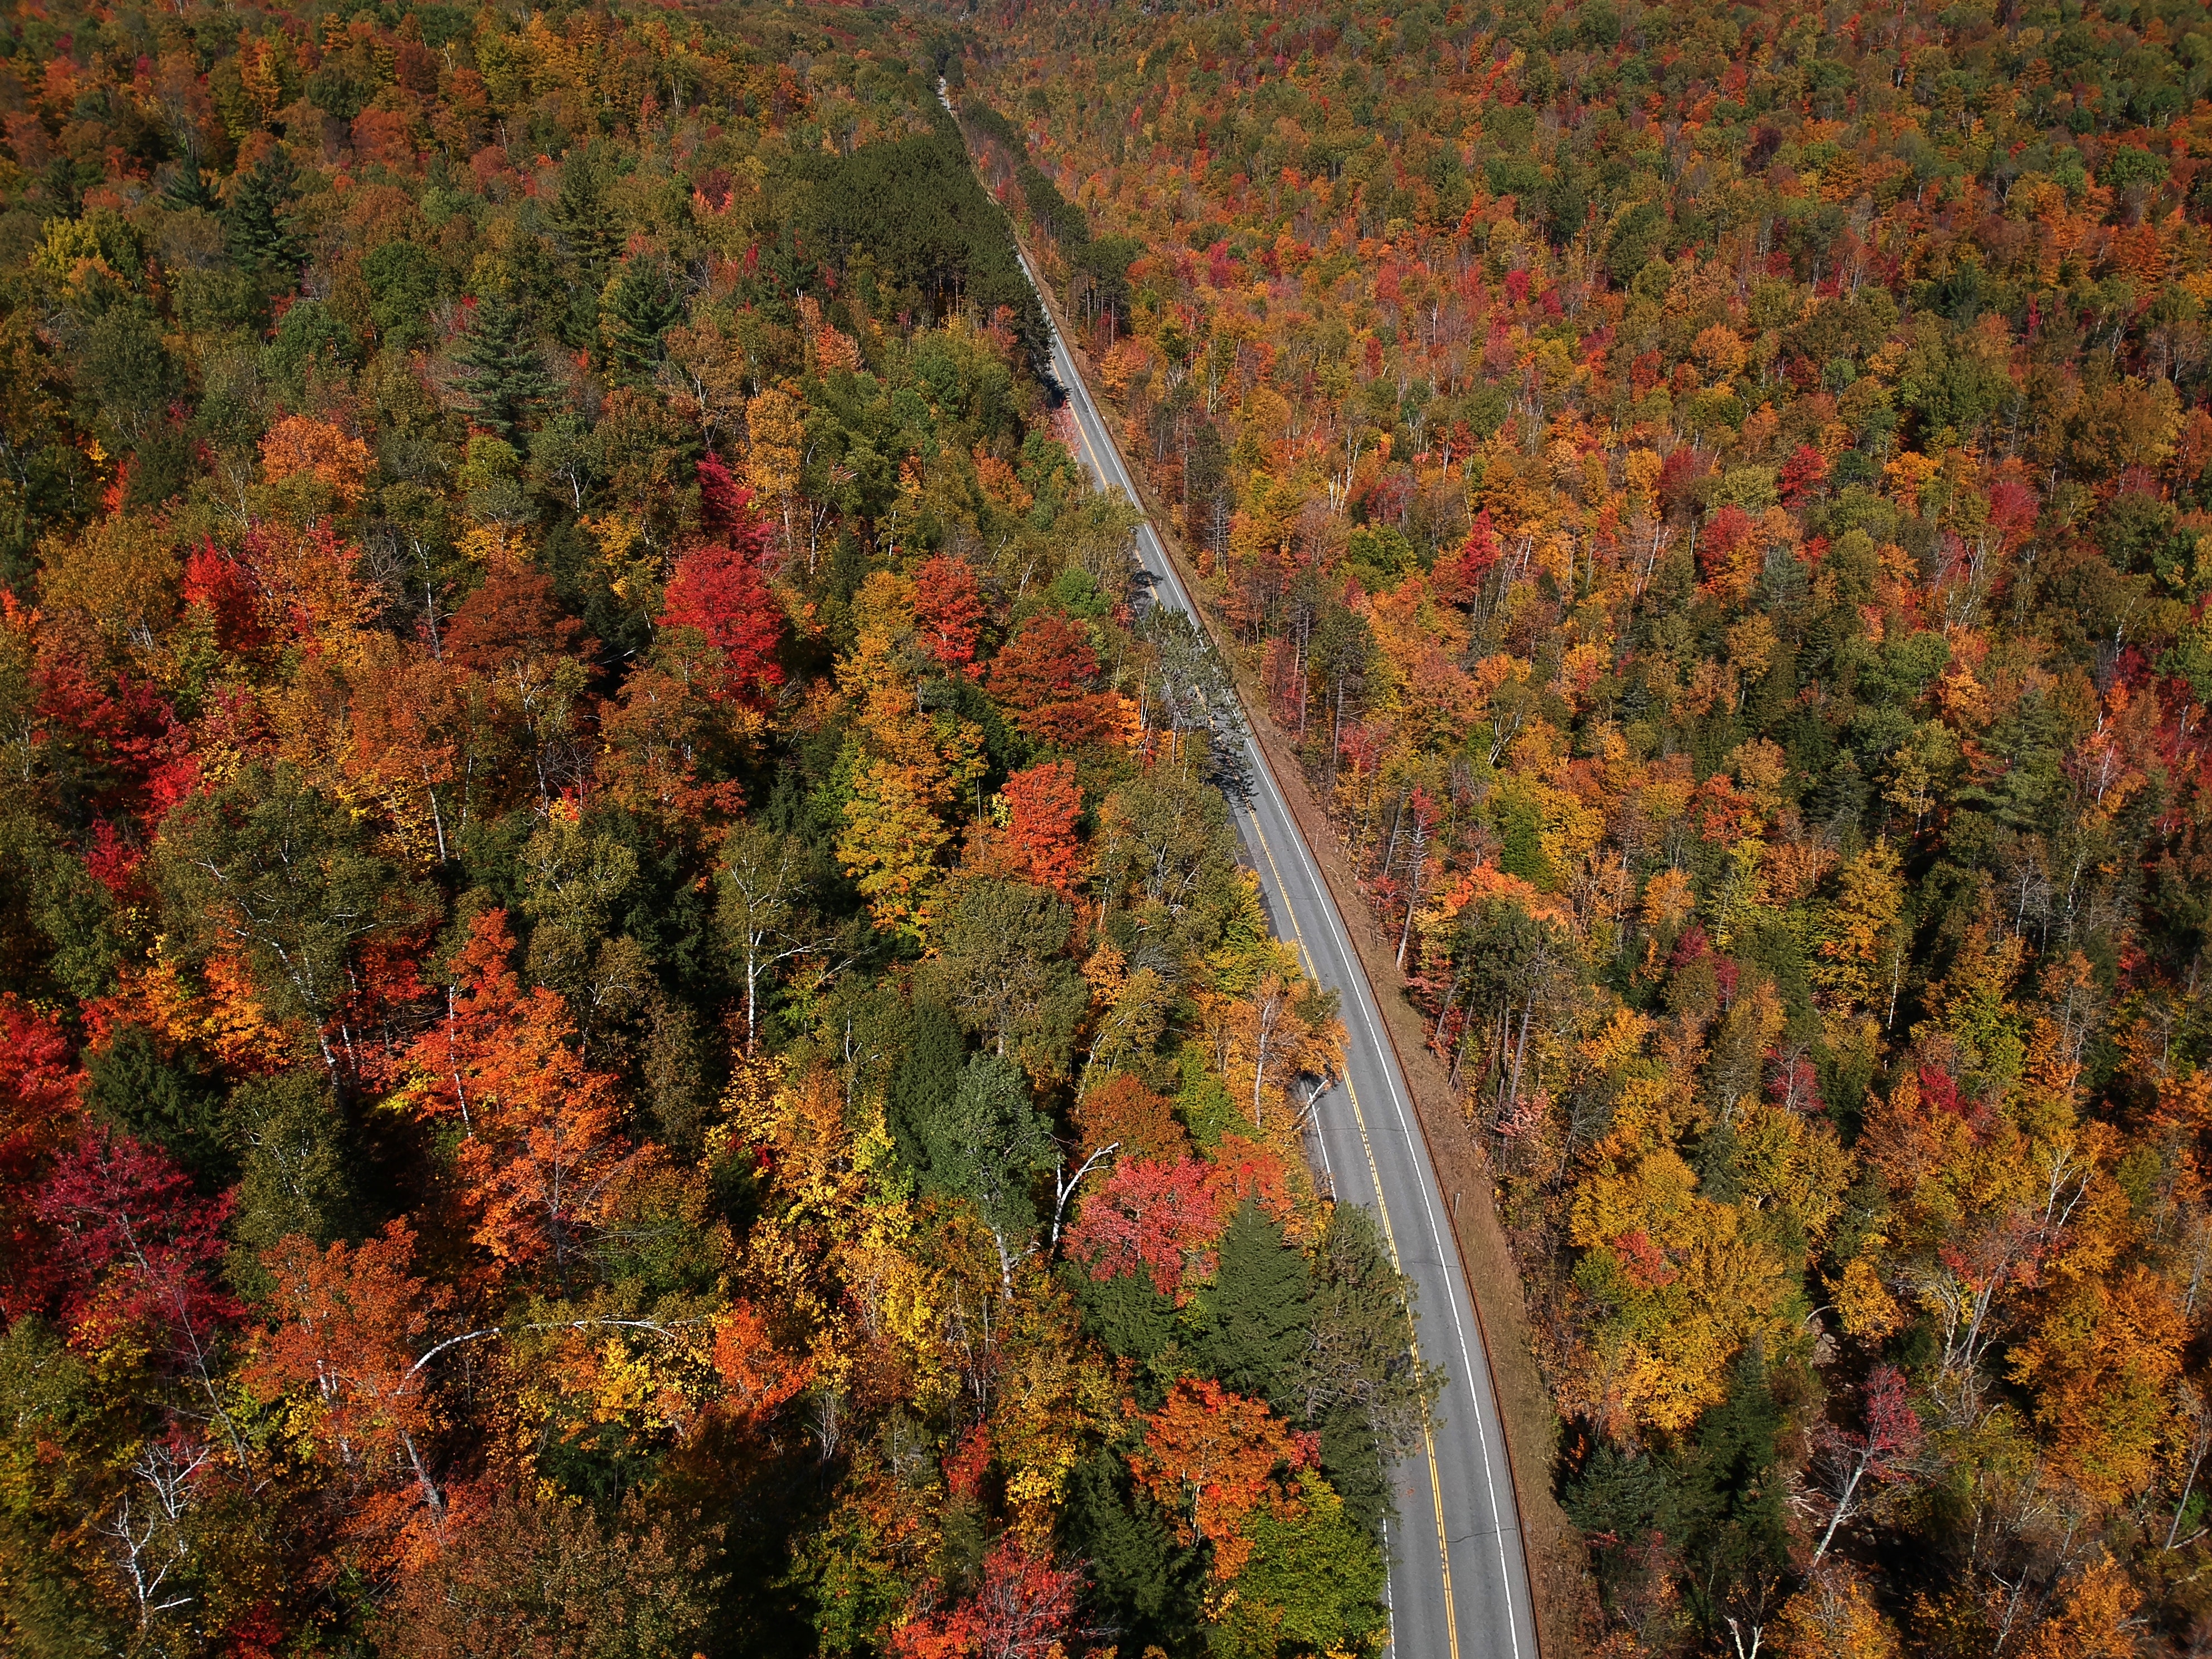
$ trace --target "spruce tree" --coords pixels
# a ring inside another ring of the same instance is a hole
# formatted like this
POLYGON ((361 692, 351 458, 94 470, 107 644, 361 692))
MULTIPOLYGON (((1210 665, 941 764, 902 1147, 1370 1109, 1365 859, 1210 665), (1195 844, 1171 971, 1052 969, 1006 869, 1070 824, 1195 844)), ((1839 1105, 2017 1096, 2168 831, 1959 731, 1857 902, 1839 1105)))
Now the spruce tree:
POLYGON ((886 1116, 897 1152, 905 1168, 918 1177, 927 1171, 929 1160, 928 1136, 933 1125, 950 1111, 966 1058, 964 1042, 954 1017, 939 1004, 918 1000, 914 1007, 911 1033, 903 1055, 890 1079, 886 1116))
POLYGON ((601 198, 597 174, 586 155, 573 154, 562 169, 561 189, 548 217, 561 256, 575 267, 575 275, 596 291, 602 284, 621 246, 618 223, 601 198))
POLYGON ((567 300, 556 325, 563 343, 580 350, 597 343, 601 293, 623 246, 619 222, 602 199, 597 172, 587 152, 573 152, 563 168, 560 191, 547 216, 567 300))
POLYGON ((232 257, 246 270, 289 283, 296 277, 306 256, 306 248, 291 227, 288 210, 294 194, 295 168, 281 152, 272 152, 251 171, 235 177, 226 213, 226 244, 232 257))
POLYGON ((600 307, 600 330, 609 376, 618 383, 637 386, 649 383, 663 356, 661 335, 683 315, 684 299, 665 263, 658 255, 647 254, 628 260, 606 286, 600 307))
POLYGON ((1213 1373, 1224 1385, 1249 1397, 1263 1398, 1281 1410, 1289 1407, 1296 1393, 1296 1366, 1312 1346, 1311 1277, 1304 1256, 1287 1241, 1280 1225, 1249 1198, 1240 1206, 1224 1232, 1218 1249, 1217 1280, 1210 1299, 1214 1321, 1205 1344, 1213 1373))
POLYGON ((119 1025, 110 1040, 88 1054, 86 1100, 98 1117, 143 1141, 158 1145, 212 1193, 228 1188, 236 1179, 236 1151, 227 1133, 221 1087, 210 1082, 185 1052, 171 1058, 162 1054, 147 1029, 134 1023, 119 1025))
POLYGON ((1203 1610, 1204 1569, 1198 1551, 1176 1544, 1167 1516, 1128 1477, 1123 1457, 1112 1448, 1103 1448, 1070 1470, 1062 1513, 1063 1535, 1087 1565, 1098 1604, 1110 1617, 1131 1650, 1191 1651, 1203 1610))
POLYGON ((1727 1398, 1699 1418, 1695 1443, 1675 1459, 1667 1484, 1668 1508, 1660 1525, 1680 1553, 1690 1611, 1716 1637, 1729 1620, 1732 1590, 1778 1580, 1789 1569, 1789 1531, 1784 1483, 1776 1475, 1785 1418, 1756 1343, 1738 1356, 1727 1398))
POLYGON ((1142 1271, 1097 1280, 1078 1263, 1066 1268, 1068 1282, 1083 1312, 1085 1326, 1114 1356, 1150 1363, 1177 1337, 1174 1299, 1158 1292, 1149 1273, 1142 1271))
POLYGON ((533 410, 550 397, 553 388, 522 311, 504 292, 496 289, 479 298, 453 356, 462 368, 461 381, 471 412, 479 423, 503 438, 513 441, 533 410))
POLYGON ((222 204, 205 180, 192 158, 189 155, 167 173, 160 192, 165 204, 176 210, 198 209, 211 213, 220 213, 222 204))

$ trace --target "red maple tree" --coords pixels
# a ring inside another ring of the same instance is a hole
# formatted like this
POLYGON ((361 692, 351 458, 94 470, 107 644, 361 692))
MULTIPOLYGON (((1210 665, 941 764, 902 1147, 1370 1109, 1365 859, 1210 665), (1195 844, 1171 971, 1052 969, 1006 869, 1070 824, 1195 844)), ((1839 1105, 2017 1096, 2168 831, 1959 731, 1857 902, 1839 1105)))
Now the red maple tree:
POLYGON ((1030 1554, 1012 1537, 1005 1537, 987 1555, 975 1594, 946 1607, 928 1612, 893 1632, 889 1650, 898 1659, 1042 1659, 1072 1640, 1083 1574, 1030 1554))
POLYGON ((720 532, 716 538, 694 546, 675 559, 657 625, 665 633, 689 629, 705 645, 708 659, 702 681, 710 701, 767 708, 786 677, 776 655, 781 635, 781 613, 762 572, 772 527, 753 514, 751 490, 735 485, 718 508, 720 532))
POLYGON ((1033 616, 992 660, 989 684, 994 696, 1012 711, 1021 729, 1040 742, 1065 749, 1097 738, 1105 729, 1106 714, 1093 690, 1100 665, 1086 626, 1078 620, 1053 611, 1033 616))
POLYGON ((1083 848, 1078 825, 1083 803, 1073 763, 1064 761, 1041 764, 1009 775, 1002 793, 1008 811, 1006 836, 1009 852, 1028 880, 1071 897, 1082 867, 1083 848))
POLYGON ((923 562, 915 572, 915 613, 917 635, 923 647, 939 665, 975 679, 982 671, 975 659, 984 611, 975 572, 963 559, 939 554, 923 562))
POLYGON ((1132 1158, 1118 1163, 1104 1182, 1087 1198, 1069 1239, 1069 1254, 1101 1280, 1146 1270, 1160 1295, 1180 1295, 1187 1267, 1199 1264, 1224 1224, 1223 1192, 1212 1164, 1188 1157, 1176 1163, 1132 1158))

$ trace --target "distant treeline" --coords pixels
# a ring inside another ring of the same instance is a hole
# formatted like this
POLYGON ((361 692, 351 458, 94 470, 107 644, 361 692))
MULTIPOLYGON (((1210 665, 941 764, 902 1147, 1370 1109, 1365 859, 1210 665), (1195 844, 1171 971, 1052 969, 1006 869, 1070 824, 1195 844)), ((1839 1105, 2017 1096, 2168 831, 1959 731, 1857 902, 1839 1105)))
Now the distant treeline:
POLYGON ((1012 160, 1025 210, 1036 228, 1049 237, 1067 264, 1071 276, 1071 304, 1080 303, 1093 316, 1110 312, 1126 325, 1129 304, 1128 268, 1143 247, 1136 239, 1116 236, 1094 240, 1084 210, 1064 196, 1054 181, 1030 160, 1024 141, 1012 122, 1000 111, 973 100, 963 110, 967 128, 1002 145, 1012 160))

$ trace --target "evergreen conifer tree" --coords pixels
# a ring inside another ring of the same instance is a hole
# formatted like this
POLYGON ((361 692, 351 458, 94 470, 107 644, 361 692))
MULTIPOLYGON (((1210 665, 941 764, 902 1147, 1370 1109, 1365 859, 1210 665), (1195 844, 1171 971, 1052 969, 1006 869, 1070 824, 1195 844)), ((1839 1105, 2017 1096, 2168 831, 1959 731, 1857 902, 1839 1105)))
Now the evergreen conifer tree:
POLYGON ((1219 1245, 1216 1283, 1210 1298, 1214 1318, 1206 1344, 1215 1376, 1227 1387, 1247 1396, 1263 1398, 1280 1409, 1289 1407, 1296 1392, 1296 1365, 1312 1345, 1311 1279, 1305 1257, 1286 1240, 1280 1224, 1249 1199, 1240 1206, 1225 1229, 1219 1245))
POLYGON ((250 172, 236 176, 225 216, 227 249, 244 269, 289 283, 295 277, 307 255, 304 246, 292 228, 288 210, 294 194, 295 168, 282 152, 272 152, 250 172))
POLYGON ((163 181, 161 194, 165 204, 177 210, 199 209, 212 213, 220 213, 222 205, 191 157, 187 156, 167 173, 163 181))
POLYGON ((164 1057, 144 1027, 128 1023, 118 1028, 111 1040, 88 1055, 86 1100, 100 1117, 142 1141, 155 1143, 210 1190, 222 1190, 236 1180, 235 1148, 228 1143, 221 1088, 210 1084, 187 1056, 164 1057))
POLYGON ((553 390, 521 310, 503 291, 495 290, 479 298, 453 356, 463 369, 461 380, 471 413, 479 422, 504 439, 513 441, 535 408, 550 397, 553 390))
POLYGON ((1776 1581, 1789 1567, 1789 1534, 1784 1485, 1775 1475, 1784 1415, 1773 1391, 1763 1355, 1755 1344, 1739 1357, 1732 1373, 1729 1396, 1699 1419, 1696 1443, 1677 1459, 1667 1485, 1668 1510, 1660 1524, 1681 1551, 1689 1591, 1686 1600, 1701 1623, 1717 1633, 1727 1620, 1730 1589, 1776 1581))
POLYGON ((600 309, 600 330, 608 373, 618 384, 641 385, 649 382, 663 355, 661 334, 683 315, 683 297, 666 264, 659 256, 647 254, 627 261, 604 290, 600 309))
POLYGON ((1174 1298, 1158 1292, 1150 1274, 1141 1271, 1097 1280, 1078 1264, 1068 1268, 1069 1284, 1084 1311, 1086 1325, 1115 1356, 1150 1363, 1178 1336, 1174 1298))
POLYGON ((1068 1542, 1086 1561, 1100 1601, 1132 1647, 1186 1649, 1201 1613, 1204 1570, 1197 1551, 1176 1544, 1167 1520, 1147 1494, 1132 1486, 1122 1457, 1109 1447, 1079 1464, 1069 1474, 1063 1524, 1068 1542))
POLYGON ((567 292, 567 307, 557 324, 563 343, 577 349, 590 348, 598 341, 601 293, 622 247, 621 223, 602 198, 599 172, 588 150, 572 151, 562 170, 560 191, 547 216, 567 292))
POLYGON ((572 154, 562 171, 561 188, 548 218, 561 256, 576 267, 576 274, 597 291, 621 248, 617 221, 602 199, 597 174, 586 154, 572 154))
POLYGON ((936 1123, 950 1110, 966 1057, 964 1040, 951 1013, 936 1003, 917 1000, 913 1012, 913 1022, 905 1052, 890 1080, 886 1115, 898 1154, 908 1171, 921 1176, 929 1167, 929 1137, 936 1123))

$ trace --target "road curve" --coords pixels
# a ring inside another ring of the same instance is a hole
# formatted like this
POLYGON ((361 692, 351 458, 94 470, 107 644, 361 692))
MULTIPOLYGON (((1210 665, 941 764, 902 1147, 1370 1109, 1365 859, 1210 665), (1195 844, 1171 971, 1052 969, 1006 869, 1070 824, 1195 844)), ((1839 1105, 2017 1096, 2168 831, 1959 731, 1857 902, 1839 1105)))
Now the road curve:
MULTIPOLYGON (((1319 1151, 1339 1200, 1363 1203, 1376 1212, 1395 1260, 1416 1286, 1421 1352, 1449 1377, 1427 1444, 1396 1470, 1397 1519, 1389 1542, 1393 1648, 1401 1659, 1539 1659, 1533 1606, 1504 1437, 1477 1317, 1407 1086, 1346 927, 1259 745, 1246 736, 1253 790, 1231 805, 1278 935, 1292 939, 1317 981, 1340 992, 1347 1036, 1347 1078, 1320 1102, 1319 1151)), ((1067 394, 1079 432, 1079 457, 1101 488, 1117 489, 1141 509, 1140 499, 1047 305, 1054 369, 1067 394)), ((1158 600, 1199 617, 1150 521, 1138 529, 1139 554, 1158 600)), ((1024 271, 1044 292, 1024 256, 1024 271)))

